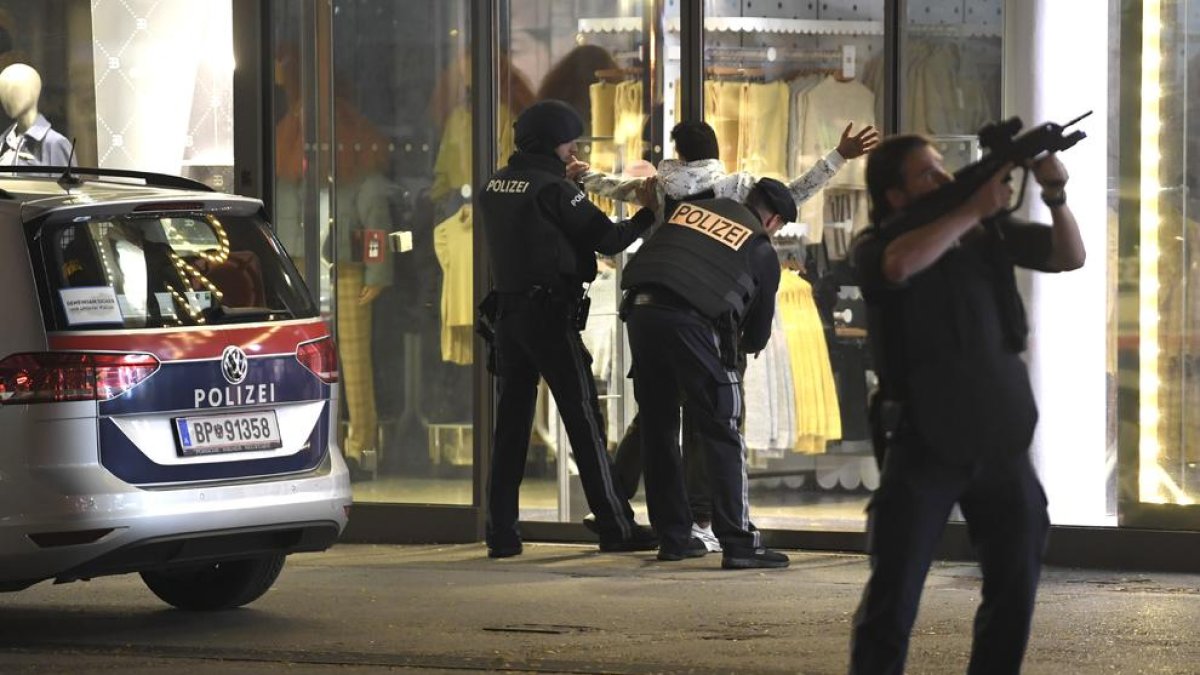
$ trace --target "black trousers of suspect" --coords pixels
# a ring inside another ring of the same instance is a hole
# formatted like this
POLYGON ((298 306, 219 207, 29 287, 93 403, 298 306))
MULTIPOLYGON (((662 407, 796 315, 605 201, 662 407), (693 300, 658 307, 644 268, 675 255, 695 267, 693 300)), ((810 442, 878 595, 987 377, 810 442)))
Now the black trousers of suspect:
POLYGON ((1045 494, 1025 450, 1003 457, 982 458, 963 466, 942 461, 905 431, 902 437, 889 445, 879 485, 868 506, 868 546, 872 570, 853 622, 850 673, 854 675, 903 675, 910 637, 925 579, 939 538, 955 503, 960 505, 983 576, 982 600, 975 617, 973 642, 968 674, 1019 674, 1030 631, 1036 593, 1049 524, 1045 494))
POLYGON ((650 517, 664 548, 683 549, 690 537, 692 519, 686 495, 679 444, 680 410, 682 404, 702 441, 699 449, 706 453, 713 507, 712 526, 727 555, 761 547, 760 534, 750 521, 745 447, 737 424, 743 407, 736 369, 725 368, 720 359, 717 334, 712 323, 690 310, 652 305, 633 305, 626 320, 634 367, 634 388, 638 405, 645 466, 646 499, 650 517))
MULTIPOLYGON (((712 500, 710 490, 710 480, 703 440, 689 416, 684 414, 682 418, 682 457, 688 501, 694 522, 710 523, 712 519, 712 500)), ((617 446, 613 461, 614 470, 625 493, 631 498, 636 495, 644 467, 640 414, 635 416, 626 429, 617 446)))
POLYGON ((587 503, 596 518, 602 539, 616 541, 629 539, 633 530, 633 513, 624 494, 614 478, 606 446, 606 431, 590 366, 591 358, 571 320, 573 307, 565 301, 550 299, 533 299, 520 295, 501 295, 495 329, 495 348, 498 397, 489 487, 486 538, 489 547, 511 547, 521 542, 517 524, 519 516, 519 491, 524 472, 532 428, 539 376, 546 380, 561 415, 579 472, 587 503))

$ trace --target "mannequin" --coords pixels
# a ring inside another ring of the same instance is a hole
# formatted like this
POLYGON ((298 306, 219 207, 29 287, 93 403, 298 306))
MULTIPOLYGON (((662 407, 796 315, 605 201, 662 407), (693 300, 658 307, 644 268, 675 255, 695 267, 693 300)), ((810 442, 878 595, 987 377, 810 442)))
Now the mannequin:
POLYGON ((0 165, 65 166, 69 160, 73 162, 70 142, 61 134, 53 130, 48 120, 38 112, 37 106, 41 91, 42 81, 36 70, 26 64, 14 63, 0 71, 0 103, 8 116, 15 120, 0 139, 0 165))

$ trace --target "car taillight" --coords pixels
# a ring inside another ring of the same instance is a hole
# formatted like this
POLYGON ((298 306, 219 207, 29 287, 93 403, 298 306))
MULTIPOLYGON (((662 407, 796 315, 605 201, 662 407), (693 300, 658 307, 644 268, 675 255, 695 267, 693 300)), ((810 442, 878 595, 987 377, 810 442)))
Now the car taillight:
POLYGON ((338 367, 336 347, 332 338, 326 337, 317 340, 300 344, 297 349, 296 355, 299 362, 325 382, 330 384, 338 382, 338 367))
POLYGON ((159 359, 150 354, 89 353, 81 352, 36 352, 13 354, 0 361, 0 404, 20 404, 93 400, 100 401, 109 400, 122 395, 156 372, 160 365, 159 359))

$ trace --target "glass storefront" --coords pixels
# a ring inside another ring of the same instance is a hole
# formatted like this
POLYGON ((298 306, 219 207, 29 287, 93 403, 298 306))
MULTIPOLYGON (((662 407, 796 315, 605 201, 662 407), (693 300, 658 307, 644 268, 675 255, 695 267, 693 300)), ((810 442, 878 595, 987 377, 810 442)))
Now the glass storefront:
MULTIPOLYGON (((715 128, 725 169, 790 180, 803 176, 833 149, 846 125, 929 134, 954 169, 980 156, 976 133, 983 124, 1019 113, 1027 125, 1066 121, 1092 108, 1087 140, 1063 157, 1072 175, 1071 203, 1085 233, 1089 264, 1072 275, 1028 275, 1020 279, 1033 327, 1028 360, 1042 415, 1032 449, 1057 525, 1114 525, 1200 529, 1200 427, 1194 290, 1197 172, 1190 162, 1200 131, 1191 101, 1200 68, 1200 0, 1108 0, 1109 13, 1083 19, 1049 0, 849 0, 757 2, 742 0, 508 0, 483 6, 464 0, 275 0, 261 5, 260 31, 232 25, 251 0, 0 0, 0 75, 15 62, 32 66, 42 82, 37 111, 74 144, 76 164, 179 173, 234 192, 234 131, 262 110, 264 193, 272 222, 337 333, 342 369, 341 444, 354 469, 355 502, 392 508, 445 506, 478 515, 492 417, 473 319, 486 265, 472 211, 481 138, 498 165, 513 151, 511 122, 531 101, 560 98, 577 107, 586 126, 579 157, 611 175, 646 176, 675 152, 667 137, 675 122, 700 115, 715 128), (235 108, 235 39, 263 74, 259 105, 235 108), (488 88, 472 87, 472 79, 489 71, 488 88), (1054 42, 1069 25, 1074 39, 1054 42)), ((785 278, 772 346, 749 363, 746 428, 753 516, 760 527, 777 531, 862 532, 865 503, 880 479, 870 452, 865 406, 874 381, 862 300, 845 260, 850 240, 867 222, 862 160, 844 165, 801 204, 800 216, 775 239, 785 278)), ((616 316, 624 254, 601 260, 586 334, 612 452, 636 413, 623 325, 616 316)), ((541 392, 522 490, 522 518, 530 523, 577 523, 588 511, 552 397, 541 392)), ((616 220, 634 212, 630 204, 591 195, 616 220)), ((1036 221, 1049 217, 1034 197, 1023 213, 1036 221)), ((403 521, 378 538, 405 539, 403 521)), ((584 536, 581 529, 545 530, 566 538, 584 536)), ((645 522, 641 494, 633 504, 645 522)))

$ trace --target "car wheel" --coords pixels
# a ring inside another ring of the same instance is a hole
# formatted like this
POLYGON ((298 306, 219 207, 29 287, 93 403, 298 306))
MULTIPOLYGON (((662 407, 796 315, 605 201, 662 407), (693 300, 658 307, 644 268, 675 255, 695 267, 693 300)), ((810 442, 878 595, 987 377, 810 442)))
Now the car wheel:
POLYGON ((254 601, 267 591, 279 575, 285 560, 285 554, 271 556, 222 562, 169 570, 141 572, 141 577, 152 592, 163 601, 179 609, 204 611, 236 608, 254 601))

